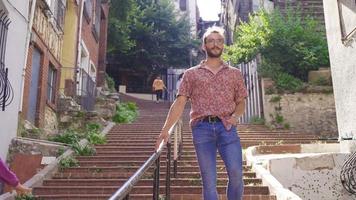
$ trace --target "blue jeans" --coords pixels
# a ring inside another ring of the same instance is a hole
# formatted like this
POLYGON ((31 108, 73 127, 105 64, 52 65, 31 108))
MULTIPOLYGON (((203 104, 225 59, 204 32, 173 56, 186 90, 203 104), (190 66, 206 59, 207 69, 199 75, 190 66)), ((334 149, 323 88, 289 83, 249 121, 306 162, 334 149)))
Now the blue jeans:
POLYGON ((242 158, 242 153, 240 139, 237 134, 237 130, 234 126, 228 132, 225 128, 222 122, 209 123, 200 121, 192 128, 193 136, 193 140, 200 169, 202 179, 204 200, 218 200, 218 195, 216 187, 217 183, 216 159, 217 149, 225 164, 229 179, 226 193, 228 200, 241 200, 243 193, 243 181, 242 158))

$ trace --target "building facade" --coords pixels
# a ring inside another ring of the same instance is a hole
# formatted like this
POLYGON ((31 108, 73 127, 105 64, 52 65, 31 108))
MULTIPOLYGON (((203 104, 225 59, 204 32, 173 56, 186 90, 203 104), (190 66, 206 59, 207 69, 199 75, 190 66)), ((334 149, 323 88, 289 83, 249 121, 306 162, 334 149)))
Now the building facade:
POLYGON ((62 66, 60 62, 61 58, 63 41, 63 33, 66 0, 53 1, 49 0, 39 0, 36 2, 32 29, 30 44, 28 50, 27 60, 25 68, 25 72, 23 96, 23 105, 21 113, 22 118, 28 121, 38 127, 42 128, 47 131, 51 131, 57 129, 57 120, 56 116, 57 108, 58 92, 61 68, 62 66))
POLYGON ((62 65, 60 81, 59 91, 61 95, 74 97, 75 93, 75 87, 76 81, 75 83, 76 71, 76 65, 78 45, 78 31, 80 11, 80 6, 79 1, 75 0, 67 0, 67 4, 66 8, 64 24, 63 46, 61 60, 62 65))
POLYGON ((3 90, 5 87, 5 72, 7 71, 7 87, 9 94, 7 92, 4 110, 2 106, 4 102, 0 102, 0 133, 1 137, 0 144, 0 156, 3 160, 6 158, 8 147, 12 138, 16 137, 18 122, 18 113, 21 103, 22 76, 23 72, 23 66, 25 65, 26 45, 29 38, 29 28, 31 8, 30 2, 25 3, 21 0, 16 0, 10 1, 4 0, 0 0, 0 27, 2 37, 0 43, 0 70, 1 82, 0 80, 1 95, 0 100, 3 100, 4 96, 3 90))
POLYGON ((106 61, 102 56, 106 57, 107 26, 108 22, 109 1, 95 0, 86 0, 81 2, 80 21, 79 28, 78 49, 76 77, 76 94, 79 98, 80 103, 83 108, 87 110, 92 110, 95 102, 97 82, 102 86, 105 77, 106 61))
POLYGON ((174 4, 176 9, 183 14, 187 14, 188 17, 190 22, 191 28, 191 34, 194 39, 197 35, 197 25, 199 18, 199 14, 196 0, 174 0, 174 4))

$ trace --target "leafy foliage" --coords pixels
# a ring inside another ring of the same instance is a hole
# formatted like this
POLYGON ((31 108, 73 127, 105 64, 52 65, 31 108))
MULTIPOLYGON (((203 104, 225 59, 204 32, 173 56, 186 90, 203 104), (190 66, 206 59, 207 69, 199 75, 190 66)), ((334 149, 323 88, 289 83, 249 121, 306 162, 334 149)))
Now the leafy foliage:
POLYGON ((262 76, 269 77, 278 82, 281 89, 295 89, 300 87, 300 81, 307 81, 308 71, 316 69, 321 66, 326 66, 329 64, 327 44, 325 37, 325 33, 321 30, 319 24, 313 19, 309 17, 301 17, 300 10, 295 10, 287 9, 286 13, 284 16, 279 9, 275 9, 271 14, 265 11, 261 11, 249 17, 249 22, 243 22, 238 28, 235 33, 235 40, 234 45, 226 48, 225 59, 232 61, 234 63, 246 62, 253 58, 260 53, 263 61, 260 69, 262 76), (287 80, 292 81, 293 85, 289 86, 285 84, 287 80))
POLYGON ((115 90, 115 83, 114 79, 107 74, 106 75, 106 80, 108 87, 108 89, 112 92, 116 91, 115 90))
POLYGON ((109 47, 108 50, 109 54, 114 57, 116 63, 120 68, 139 69, 146 69, 163 68, 171 66, 185 66, 189 64, 189 49, 196 47, 196 43, 190 38, 190 25, 187 16, 179 16, 171 0, 161 0, 156 2, 145 0, 116 0, 111 2, 109 21, 108 40, 109 47))
POLYGON ((286 73, 280 72, 281 73, 277 73, 276 80, 276 86, 278 91, 282 91, 286 90, 294 92, 297 92, 303 89, 303 83, 300 79, 293 77, 293 76, 286 73))
POLYGON ((67 144, 74 144, 78 142, 79 142, 80 138, 80 134, 73 130, 67 130, 62 134, 58 134, 54 136, 49 138, 50 141, 59 142, 67 144))
POLYGON ((117 106, 116 113, 113 117, 113 121, 117 123, 130 123, 134 121, 138 115, 137 107, 135 103, 131 102, 127 102, 129 103, 118 103, 117 106))
POLYGON ((76 158, 70 157, 66 157, 68 158, 64 158, 60 160, 59 165, 59 169, 62 171, 67 168, 72 167, 78 166, 79 164, 78 160, 74 159, 76 158))
POLYGON ((16 195, 15 200, 40 200, 40 198, 37 198, 31 194, 27 194, 25 195, 16 195))
POLYGON ((74 143, 76 144, 71 145, 72 148, 76 154, 76 155, 83 156, 90 156, 95 154, 96 152, 95 148, 90 144, 87 144, 83 146, 78 143, 74 143))

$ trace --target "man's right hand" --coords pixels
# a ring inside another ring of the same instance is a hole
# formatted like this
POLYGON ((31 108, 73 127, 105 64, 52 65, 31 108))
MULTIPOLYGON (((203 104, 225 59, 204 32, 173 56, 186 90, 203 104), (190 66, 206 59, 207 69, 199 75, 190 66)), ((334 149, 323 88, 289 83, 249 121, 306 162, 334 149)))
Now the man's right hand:
POLYGON ((157 151, 162 141, 164 141, 163 145, 164 145, 168 142, 169 136, 168 131, 161 131, 160 135, 159 136, 156 141, 155 147, 155 151, 157 151))

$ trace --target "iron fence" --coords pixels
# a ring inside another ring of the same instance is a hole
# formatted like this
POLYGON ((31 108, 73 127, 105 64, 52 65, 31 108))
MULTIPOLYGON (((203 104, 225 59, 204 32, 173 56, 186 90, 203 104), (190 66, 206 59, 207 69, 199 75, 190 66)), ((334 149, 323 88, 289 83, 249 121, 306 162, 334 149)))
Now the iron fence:
POLYGON ((96 96, 97 92, 96 88, 96 84, 95 82, 89 74, 83 70, 82 70, 80 79, 81 79, 77 93, 77 103, 81 105, 83 109, 84 109, 87 111, 93 111, 94 109, 96 96))
POLYGON ((248 94, 248 96, 246 100, 246 105, 244 114, 240 119, 240 123, 250 123, 252 118, 256 117, 261 118, 262 116, 263 111, 262 104, 262 98, 260 84, 260 80, 258 76, 258 70, 257 72, 258 64, 258 63, 257 58, 247 63, 242 63, 238 65, 238 67, 241 71, 244 78, 244 80, 248 94))

